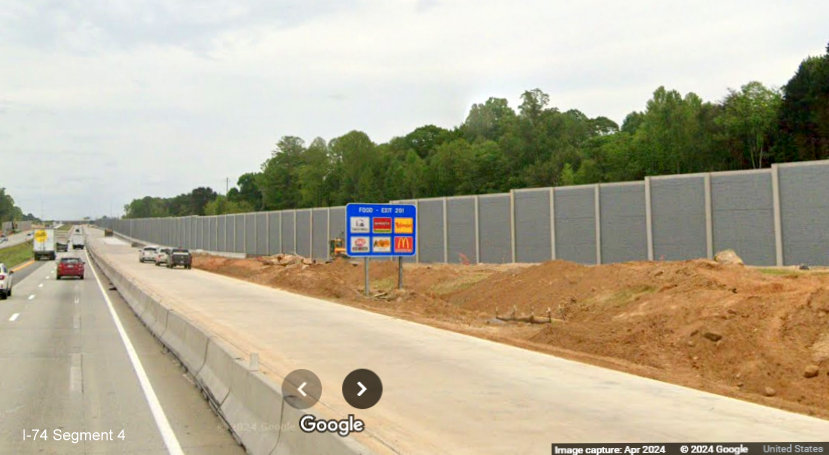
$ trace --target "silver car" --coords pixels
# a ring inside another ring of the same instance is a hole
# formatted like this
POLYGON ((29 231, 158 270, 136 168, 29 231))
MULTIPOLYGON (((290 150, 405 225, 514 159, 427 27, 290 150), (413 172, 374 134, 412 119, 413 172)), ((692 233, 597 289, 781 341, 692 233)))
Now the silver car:
POLYGON ((8 297, 12 295, 13 277, 14 271, 8 269, 4 263, 0 263, 0 300, 4 300, 8 297))

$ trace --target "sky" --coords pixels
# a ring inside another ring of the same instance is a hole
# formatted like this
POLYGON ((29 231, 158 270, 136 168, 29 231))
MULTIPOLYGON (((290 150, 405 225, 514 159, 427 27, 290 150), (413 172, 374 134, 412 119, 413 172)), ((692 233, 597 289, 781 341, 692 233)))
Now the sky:
POLYGON ((178 0, 0 0, 0 183, 23 210, 48 219, 75 219, 85 216, 122 215, 125 203, 146 195, 169 197, 206 185, 223 194, 227 177, 232 187, 240 174, 258 170, 282 135, 330 139, 356 129, 380 143, 429 123, 448 128, 462 124, 471 105, 493 97, 507 98, 515 109, 523 91, 540 87, 559 110, 578 109, 590 117, 607 116, 620 124, 628 113, 641 110, 659 85, 714 102, 753 79, 778 88, 786 83, 806 56, 824 54, 829 37, 829 1, 661 1, 345 0, 178 0))

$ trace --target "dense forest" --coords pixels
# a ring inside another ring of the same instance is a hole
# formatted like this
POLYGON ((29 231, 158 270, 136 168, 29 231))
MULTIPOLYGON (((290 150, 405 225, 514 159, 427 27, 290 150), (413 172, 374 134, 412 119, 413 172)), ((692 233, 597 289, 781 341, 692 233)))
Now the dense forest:
POLYGON ((651 175, 760 168, 775 163, 829 158, 829 44, 825 55, 805 58, 792 78, 781 88, 767 87, 758 82, 749 82, 738 89, 730 89, 722 100, 708 103, 693 93, 684 94, 659 86, 642 112, 631 112, 620 125, 605 117, 590 118, 578 110, 562 111, 550 104, 549 96, 540 89, 524 91, 516 111, 502 98, 491 98, 471 108, 463 124, 449 130, 429 124, 377 145, 362 131, 353 131, 329 141, 317 137, 307 145, 300 137, 283 136, 259 171, 240 175, 236 186, 223 196, 206 187, 171 198, 143 197, 125 206, 126 217, 144 217, 201 215, 340 205, 353 201, 380 202, 396 199, 502 192, 515 188, 537 187, 635 180, 651 175))

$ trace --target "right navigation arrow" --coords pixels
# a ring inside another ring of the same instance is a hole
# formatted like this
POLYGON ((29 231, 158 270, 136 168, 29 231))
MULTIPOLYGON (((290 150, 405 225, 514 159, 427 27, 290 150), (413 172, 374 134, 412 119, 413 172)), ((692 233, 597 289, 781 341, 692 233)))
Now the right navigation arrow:
POLYGON ((361 389, 357 394, 358 397, 361 397, 367 389, 362 383, 358 381, 357 384, 360 388, 361 389))

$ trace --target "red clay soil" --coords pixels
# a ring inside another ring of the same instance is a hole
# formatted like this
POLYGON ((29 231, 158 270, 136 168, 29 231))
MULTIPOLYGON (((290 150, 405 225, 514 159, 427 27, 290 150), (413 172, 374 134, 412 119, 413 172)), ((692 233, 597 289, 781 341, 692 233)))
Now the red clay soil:
POLYGON ((326 264, 271 265, 260 259, 229 259, 198 254, 194 259, 194 267, 464 333, 696 388, 829 419, 829 273, 786 270, 764 270, 703 260, 676 262, 637 262, 587 267, 558 260, 537 265, 405 265, 405 292, 396 291, 397 264, 384 261, 371 263, 372 297, 363 297, 363 265, 342 260, 326 264), (499 321, 494 316, 502 316, 552 316, 552 322, 540 324, 499 321))

